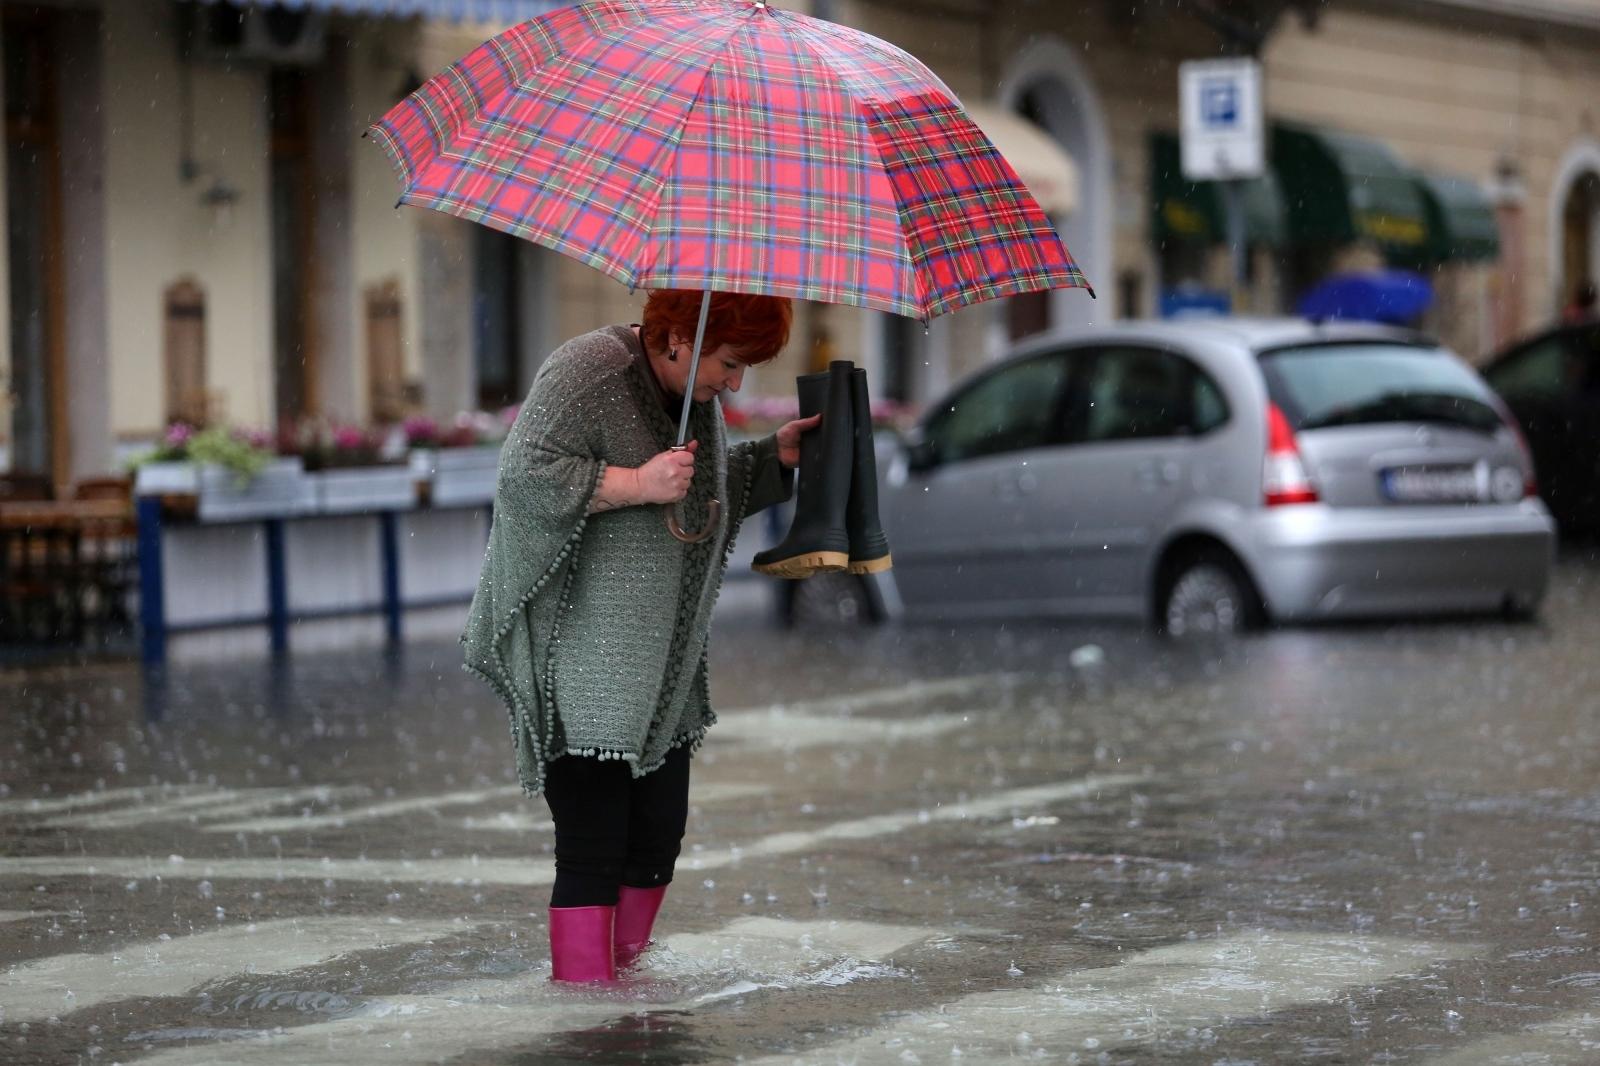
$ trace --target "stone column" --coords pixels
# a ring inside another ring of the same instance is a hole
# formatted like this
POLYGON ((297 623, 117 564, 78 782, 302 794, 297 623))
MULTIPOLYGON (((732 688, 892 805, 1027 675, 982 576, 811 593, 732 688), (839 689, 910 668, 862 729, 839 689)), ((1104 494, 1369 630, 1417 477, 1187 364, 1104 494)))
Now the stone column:
POLYGON ((360 420, 367 414, 364 390, 357 388, 358 372, 355 353, 357 296, 354 287, 351 188, 352 150, 361 132, 350 108, 348 45, 341 37, 329 37, 325 60, 312 73, 310 91, 313 100, 310 154, 314 228, 310 243, 318 283, 312 306, 317 382, 312 392, 320 399, 320 412, 336 419, 360 420))
POLYGON ((434 211, 421 211, 418 226, 422 347, 423 408, 435 418, 450 418, 460 411, 476 407, 473 323, 473 264, 471 223, 434 211))
MULTIPOLYGON (((96 11, 62 12, 57 35, 60 113, 62 238, 67 405, 68 473, 73 483, 87 476, 109 473, 113 468, 108 347, 106 266, 105 141, 102 100, 102 51, 100 45, 100 16, 96 11)), ((68 491, 68 485, 57 485, 58 492, 68 491)))

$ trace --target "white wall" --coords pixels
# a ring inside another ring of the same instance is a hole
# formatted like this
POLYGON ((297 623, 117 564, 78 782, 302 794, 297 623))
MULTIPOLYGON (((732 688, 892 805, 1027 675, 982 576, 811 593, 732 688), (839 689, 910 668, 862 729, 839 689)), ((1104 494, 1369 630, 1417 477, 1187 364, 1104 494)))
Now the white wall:
POLYGON ((184 274, 194 275, 206 292, 209 389, 219 395, 224 416, 237 424, 266 426, 273 416, 271 285, 266 77, 260 68, 193 67, 194 155, 205 173, 191 185, 180 181, 179 71, 173 6, 149 0, 122 0, 104 7, 107 251, 112 426, 119 436, 158 434, 164 419, 162 299, 165 288, 184 274), (217 177, 240 193, 232 208, 220 213, 201 204, 201 193, 217 177))
POLYGON ((365 415, 368 400, 364 292, 389 278, 398 278, 402 295, 402 337, 407 378, 420 378, 423 372, 419 246, 419 208, 395 208, 399 195, 399 181, 382 148, 371 138, 359 139, 362 132, 398 101, 409 64, 405 58, 416 46, 416 28, 411 24, 373 21, 362 25, 353 33, 347 70, 353 144, 350 213, 354 245, 354 283, 349 312, 356 331, 354 371, 361 412, 365 415))
POLYGON ((59 99, 61 135, 62 252, 64 261, 64 364, 66 381, 68 474, 73 482, 113 471, 110 413, 105 253, 106 230, 104 150, 106 131, 102 118, 101 41, 96 36, 101 17, 92 11, 64 13, 61 20, 59 99))

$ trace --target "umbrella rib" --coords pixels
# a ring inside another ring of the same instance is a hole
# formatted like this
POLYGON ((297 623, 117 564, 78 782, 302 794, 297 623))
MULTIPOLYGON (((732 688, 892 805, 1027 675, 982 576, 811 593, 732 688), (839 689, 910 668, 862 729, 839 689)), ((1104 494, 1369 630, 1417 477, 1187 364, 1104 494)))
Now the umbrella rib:
MULTIPOLYGON (((930 297, 920 272, 914 268, 915 263, 908 245, 904 250, 912 268, 909 272, 916 290, 917 307, 925 326, 929 319, 928 308, 930 304, 930 297)), ((821 66, 828 70, 843 83, 847 84, 855 79, 835 68, 826 54, 820 51, 802 34, 790 34, 791 38, 806 49, 821 66)), ((877 147, 878 141, 872 130, 870 118, 860 112, 865 100, 858 100, 855 92, 850 92, 847 97, 870 142, 877 147)), ((899 225, 898 230, 903 240, 907 229, 907 219, 899 195, 894 193, 893 204, 899 225)), ((881 169, 885 169, 885 181, 893 194, 894 184, 888 177, 880 155, 875 155, 874 160, 881 169)), ((929 71, 935 83, 943 84, 929 71)), ((908 55, 912 62, 919 62, 908 55)))
MULTIPOLYGON (((708 61, 700 68, 700 79, 684 110, 683 121, 677 125, 676 138, 681 141, 683 129, 701 99, 706 81, 714 64, 712 57, 723 53, 739 34, 747 31, 750 25, 749 19, 755 16, 760 9, 752 7, 748 13, 733 24, 728 34, 717 48, 707 50, 708 61)), ((671 185, 668 175, 664 174, 655 191, 653 207, 648 213, 649 223, 642 233, 641 242, 651 253, 651 260, 646 267, 637 256, 628 283, 630 290, 637 288, 640 276, 656 272, 656 227, 661 217, 660 205, 662 196, 671 185)), ((707 271, 709 276, 711 266, 708 262, 707 271)))

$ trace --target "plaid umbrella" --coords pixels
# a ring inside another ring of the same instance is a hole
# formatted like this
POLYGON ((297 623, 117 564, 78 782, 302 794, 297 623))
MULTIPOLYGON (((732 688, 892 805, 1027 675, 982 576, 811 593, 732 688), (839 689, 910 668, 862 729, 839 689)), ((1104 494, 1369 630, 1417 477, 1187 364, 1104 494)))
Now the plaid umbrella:
POLYGON ((908 53, 869 35, 752 0, 595 0, 522 23, 486 42, 398 104, 373 127, 404 182, 401 203, 439 209, 537 242, 589 264, 633 288, 716 289, 860 305, 925 319, 980 300, 1051 288, 1088 285, 1034 198, 940 80, 908 53))

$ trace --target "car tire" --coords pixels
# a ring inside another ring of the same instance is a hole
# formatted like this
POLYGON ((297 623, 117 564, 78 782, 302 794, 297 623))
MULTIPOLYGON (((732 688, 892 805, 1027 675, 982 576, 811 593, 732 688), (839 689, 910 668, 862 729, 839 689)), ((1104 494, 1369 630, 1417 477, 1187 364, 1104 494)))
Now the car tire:
POLYGON ((1247 573, 1231 554, 1220 548, 1206 547, 1184 554, 1167 566, 1156 596, 1156 627, 1162 635, 1175 640, 1227 639, 1261 627, 1265 622, 1264 606, 1247 573))
POLYGON ((1521 598, 1508 595, 1502 603, 1501 616, 1504 621, 1515 624, 1535 624, 1539 621, 1542 599, 1521 598))
POLYGON ((834 627, 875 624, 879 619, 879 610, 863 578, 849 573, 840 572, 818 574, 809 578, 784 582, 784 620, 789 626, 816 627, 834 627))

